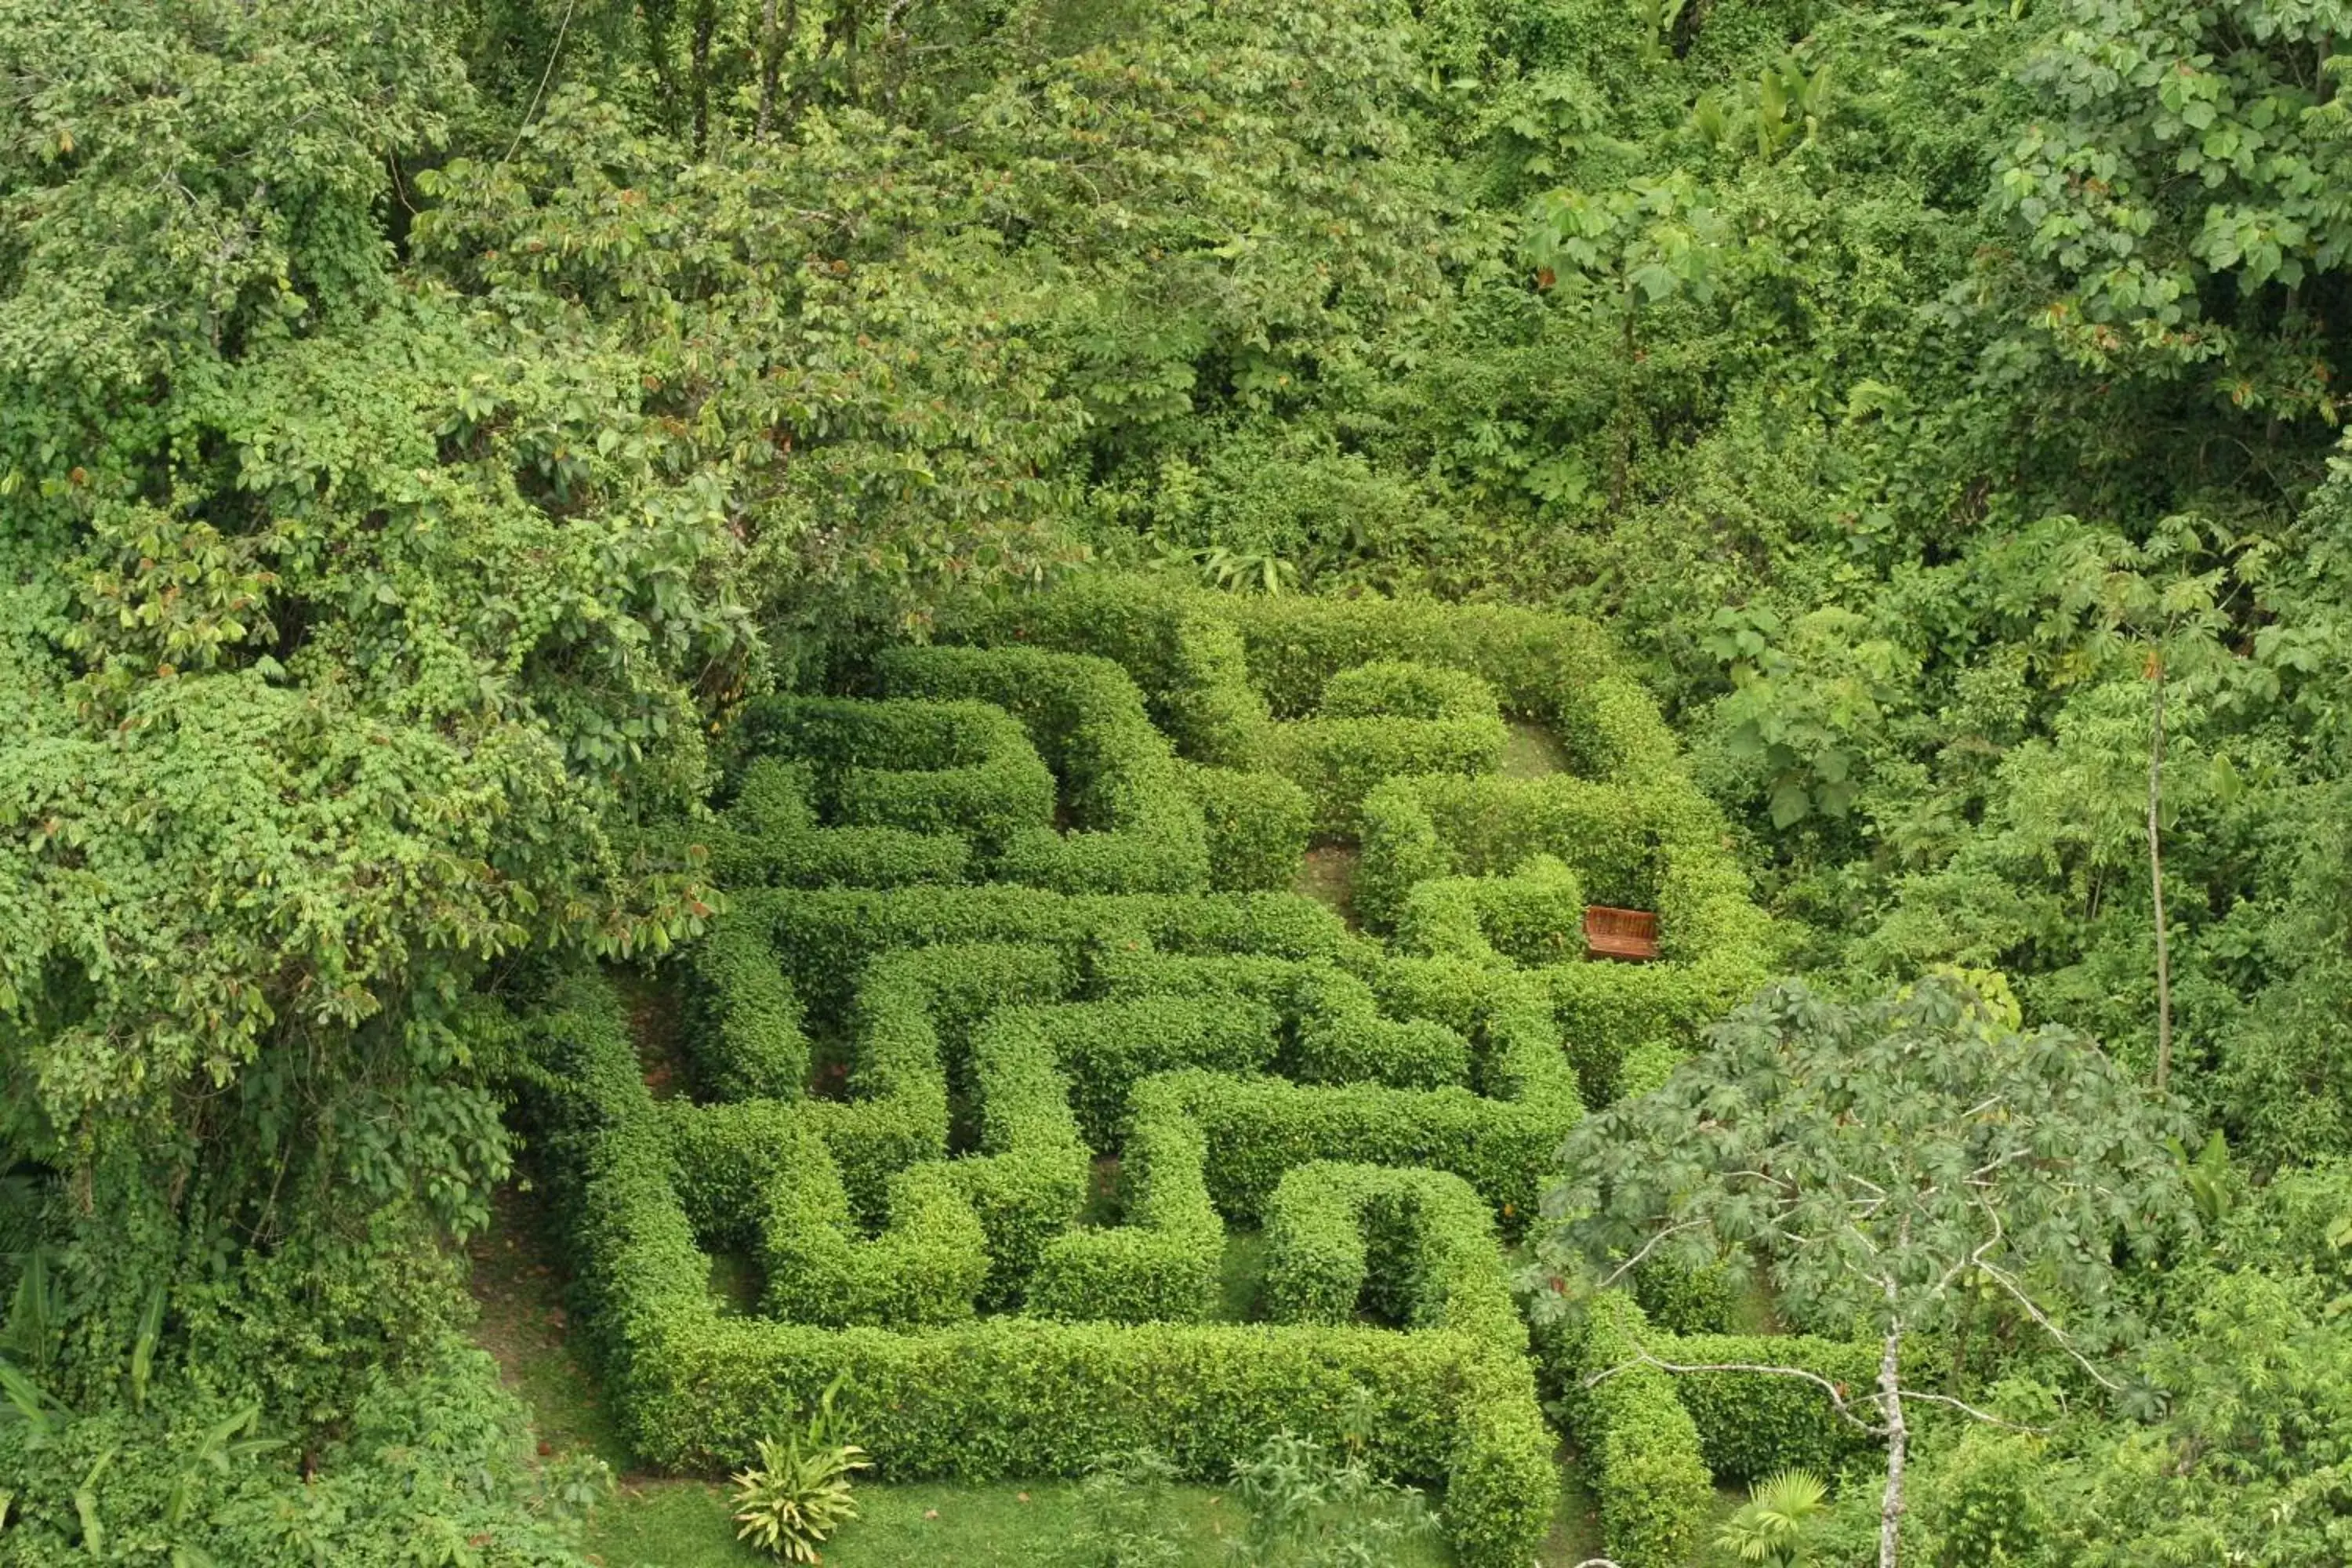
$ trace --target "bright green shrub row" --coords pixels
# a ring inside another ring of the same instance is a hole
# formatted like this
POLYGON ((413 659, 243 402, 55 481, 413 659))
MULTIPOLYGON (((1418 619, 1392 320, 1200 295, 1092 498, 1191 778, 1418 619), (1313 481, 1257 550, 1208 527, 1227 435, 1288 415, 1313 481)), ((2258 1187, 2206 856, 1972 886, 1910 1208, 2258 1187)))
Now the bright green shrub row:
POLYGON ((1515 963, 1535 968, 1583 959, 1585 949, 1582 923, 1585 903, 1580 879, 1555 856, 1535 856, 1508 876, 1431 878, 1412 886, 1396 920, 1396 943, 1407 952, 1456 957, 1485 963, 1515 963))
MULTIPOLYGON (((1779 1374, 1717 1372, 1675 1373, 1675 1391, 1694 1420, 1706 1462, 1720 1482, 1747 1482, 1791 1466, 1833 1475, 1844 1462, 1884 1443, 1839 1414, 1825 1390, 1805 1379, 1779 1374)), ((1844 1385, 1857 1415, 1867 1420, 1879 1371, 1877 1349, 1868 1344, 1798 1335, 1745 1336, 1695 1334, 1676 1337, 1660 1355, 1679 1364, 1778 1365, 1802 1369, 1844 1385)))
POLYGON ((1461 1178, 1439 1172, 1317 1162, 1286 1172, 1265 1209, 1267 1251, 1265 1299, 1275 1321, 1337 1323, 1349 1321, 1364 1299, 1391 1321, 1409 1328, 1450 1328, 1485 1339, 1507 1356, 1525 1356, 1528 1338, 1506 1279, 1491 1210, 1461 1178))
POLYGON ((1036 1316, 1121 1322, 1202 1320, 1217 1301, 1225 1227, 1209 1195, 1205 1174, 1207 1143, 1198 1125, 1155 1079, 1136 1086, 1131 1125, 1121 1154, 1124 1224, 1116 1228, 1072 1229, 1049 1243, 1029 1286, 1025 1310, 1036 1316))
POLYGON ((814 1132, 782 1152, 764 1191, 758 1256, 765 1276, 762 1311, 779 1320, 834 1326, 856 1324, 909 1325, 949 1322, 971 1318, 989 1268, 985 1234, 951 1163, 937 1162, 911 1165, 889 1179, 889 1226, 871 1241, 860 1237, 836 1164, 814 1132))
POLYGON ((1502 715, 1493 688, 1471 671, 1384 658, 1342 670, 1328 678, 1322 691, 1317 717, 1327 719, 1385 717, 1426 721, 1458 719, 1499 721, 1502 715))
POLYGON ((1646 781, 1685 776, 1677 744, 1649 693, 1619 671, 1617 654, 1605 634, 1585 621, 1537 611, 1493 605, 1455 605, 1431 600, 1325 599, 1301 595, 1255 597, 1213 594, 1161 579, 1097 573, 998 607, 971 633, 986 640, 1015 637, 1069 651, 1100 654, 1118 661, 1142 687, 1155 713, 1191 757, 1233 765, 1253 757, 1265 710, 1294 718, 1311 712, 1333 675, 1376 661, 1400 661, 1472 671, 1492 687, 1506 715, 1543 722, 1559 738, 1576 772, 1591 778, 1646 781))
POLYGON ((749 702, 738 725, 739 745, 749 756, 807 761, 814 769, 817 811, 834 826, 895 828, 924 834, 954 833, 991 847, 1002 846, 1021 829, 1051 827, 1055 809, 1055 780, 1018 721, 1001 708, 981 701, 860 700, 803 696, 770 696, 749 702))
POLYGON ((1432 877, 1507 875, 1536 856, 1554 856, 1574 869, 1595 902, 1655 909, 1668 844, 1689 841, 1679 788, 1647 789, 1556 774, 1532 778, 1391 778, 1364 802, 1363 857, 1357 874, 1355 901, 1367 921, 1385 929, 1394 923, 1413 884, 1432 877))
POLYGON ((1011 837, 997 870, 1004 878, 1067 892, 1177 892, 1202 890, 1209 883, 1209 852, 1200 807, 1187 789, 1170 742, 1151 723, 1134 682, 1108 659, 1023 647, 925 647, 887 648, 875 661, 876 677, 889 694, 936 699, 979 699, 1013 713, 1059 774, 1076 832, 1066 835, 1037 827, 1011 837))
POLYGON ((1763 982, 1764 969, 1752 955, 1735 952, 1693 963, 1658 963, 1637 964, 1591 962, 1541 971, 1541 979, 1550 994, 1561 1037, 1591 1104, 1611 1103, 1623 1092, 1621 1069, 1631 1050, 1659 1044, 1671 1052, 1685 1053, 1706 1026, 1731 1011, 1763 982))
POLYGON ((1559 1372, 1579 1447, 1591 1464, 1604 1550, 1624 1568, 1682 1568, 1697 1544, 1700 1529, 1714 1507, 1715 1492, 1693 1417, 1678 1396, 1675 1375, 1637 1360, 1638 1352, 1654 1339, 1638 1307, 1630 1297, 1611 1291, 1589 1302, 1582 1323, 1567 1334, 1569 1353, 1559 1372))
POLYGON ((797 1100, 803 1094, 810 1072, 811 1047, 804 1032, 800 997, 780 966, 772 942, 759 923, 723 914, 687 954, 685 1048, 701 1091, 707 1098, 734 1100, 762 1098, 797 1100))
POLYGON ((1280 1426, 1336 1442, 1339 1415, 1362 1397, 1371 1402, 1371 1458, 1383 1473, 1444 1483, 1443 1517, 1460 1560, 1472 1568, 1521 1568, 1544 1534, 1558 1486, 1527 1363, 1450 1329, 1406 1334, 1348 1327, 1069 1324, 1006 1318, 906 1332, 870 1328, 838 1330, 719 1315, 707 1288, 707 1265, 676 1191, 664 1118, 646 1092, 609 992, 575 981, 543 1018, 545 1065, 527 1089, 551 1186, 574 1237, 579 1289, 633 1448, 655 1465, 706 1470, 740 1460, 755 1437, 781 1430, 837 1377, 845 1377, 839 1408, 847 1428, 889 1479, 1076 1474, 1098 1453, 1148 1446, 1171 1453, 1192 1475, 1219 1476, 1280 1426))
POLYGON ((1175 952, 1253 953, 1294 958, 1331 956, 1352 941, 1337 914, 1311 900, 1286 893, 1145 896, 1058 895, 1030 889, 982 887, 857 890, 767 890, 740 896, 734 918, 768 932, 788 975, 816 1017, 840 1017, 868 960, 885 951, 944 943, 1007 942, 1049 946, 1075 956, 1087 948, 1130 944, 1175 952))
POLYGON ((1153 1073, 1191 1066, 1222 1071, 1260 1071, 1275 1060, 1280 1016, 1272 1006, 1228 995, 1199 996, 1147 995, 1126 999, 1079 1002, 1032 1010, 1028 1019, 1041 1030, 1061 1070, 1068 1076, 1077 1122, 1088 1146, 1099 1154, 1119 1152, 1119 1131, 1135 1085, 1153 1073))
POLYGON ((1292 1042, 1282 1064, 1286 1076, 1300 1082, 1335 1085, 1371 1083, 1403 1089, 1430 1089, 1469 1083, 1472 1065, 1471 1043, 1461 1032, 1429 1018, 1395 1019, 1382 1016, 1374 992, 1363 980, 1328 964, 1305 967, 1290 988, 1286 1005, 1295 1022, 1292 1042))
POLYGON ((1202 811, 1206 833, 1212 887, 1223 891, 1288 889, 1297 873, 1313 831, 1314 806, 1306 791, 1291 780, 1275 774, 1185 763, 1180 776, 1202 811))
POLYGON ((1293 994, 1306 961, 1243 953, 1170 953, 1144 944, 1117 944, 1095 948, 1087 956, 1086 985, 1090 994, 1109 998, 1149 995, 1232 996, 1293 1009, 1293 994))
POLYGON ((1187 1070, 1167 1075, 1185 1110, 1199 1121, 1208 1141, 1210 1192, 1221 1212, 1238 1219, 1258 1219, 1284 1173, 1296 1166, 1319 1160, 1399 1166, 1424 1166, 1458 1174, 1478 1191, 1513 1229, 1528 1216, 1550 1179, 1558 1146, 1577 1118, 1573 1100, 1550 1106, 1486 1100, 1461 1087, 1413 1091, 1364 1084, 1334 1087, 1301 1086, 1280 1079, 1187 1070))
POLYGON ((1189 759, 1223 767, 1244 767, 1254 756, 1268 716, 1266 700, 1250 684, 1243 639, 1219 599, 1168 579, 1087 573, 1053 590, 1002 604, 961 631, 971 640, 992 644, 1017 638, 1043 647, 1109 658, 1127 670, 1147 697, 1152 718, 1189 759))
POLYGON ((811 800, 816 786, 812 764, 763 756, 750 763, 740 775, 736 801, 708 836, 711 873, 722 885, 740 889, 769 884, 811 888, 849 886, 885 887, 964 881, 972 859, 971 843, 956 832, 922 833, 887 826, 820 827, 811 800))
POLYGON ((984 1300, 992 1306, 1018 1300, 1048 1243, 1074 1224, 1087 1194, 1092 1160, 1071 1106, 1070 1081, 1057 1063, 1038 1008, 998 1010, 979 1026, 972 1037, 973 1075, 977 1084, 980 1155, 952 1162, 981 1218, 990 1266, 984 1300))
POLYGON ((1499 718, 1424 719, 1386 717, 1312 718, 1268 725, 1256 761, 1263 771, 1292 780, 1305 791, 1313 805, 1315 830, 1327 835, 1353 836, 1359 829, 1361 806, 1367 795, 1388 778, 1409 774, 1489 775, 1497 770, 1509 736, 1499 718))

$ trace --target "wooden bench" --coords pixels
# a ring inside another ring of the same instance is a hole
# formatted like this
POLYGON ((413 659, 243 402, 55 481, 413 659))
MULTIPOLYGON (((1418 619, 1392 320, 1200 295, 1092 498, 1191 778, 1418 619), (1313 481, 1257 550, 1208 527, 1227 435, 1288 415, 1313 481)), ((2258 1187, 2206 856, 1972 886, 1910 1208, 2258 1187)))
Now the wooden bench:
POLYGON ((1632 962, 1654 961, 1658 957, 1657 916, 1654 911, 1589 905, 1584 913, 1584 930, 1589 957, 1632 962))

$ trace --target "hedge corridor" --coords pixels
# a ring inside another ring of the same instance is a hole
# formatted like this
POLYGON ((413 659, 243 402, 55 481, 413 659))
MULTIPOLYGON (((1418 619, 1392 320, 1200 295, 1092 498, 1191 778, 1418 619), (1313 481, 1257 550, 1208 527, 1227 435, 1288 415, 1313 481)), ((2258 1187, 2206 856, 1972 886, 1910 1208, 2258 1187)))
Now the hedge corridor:
MULTIPOLYGON (((650 1464, 706 1473, 735 1462, 842 1374, 845 1422, 887 1478, 1075 1475, 1101 1453, 1148 1445, 1213 1478, 1280 1429, 1335 1441, 1368 1408, 1376 1465, 1433 1489, 1458 1560, 1475 1568, 1526 1568, 1560 1493, 1545 1394, 1599 1494, 1609 1551, 1630 1568, 1681 1562, 1720 1481, 1843 1458, 1852 1442, 1799 1382, 1720 1374, 1683 1386, 1646 1365, 1584 1385, 1643 1344, 1667 1360, 1678 1341, 1619 1297, 1572 1326, 1525 1320, 1510 1258, 1584 1107, 1656 1081, 1706 1023, 1762 981, 1773 940, 1655 708, 1591 626, 1528 611, 1372 600, 1246 598, 1105 575, 1005 603, 834 676, 833 689, 755 698, 722 742, 727 773, 709 821, 690 827, 730 891, 727 909, 680 963, 686 1092, 656 1098, 611 988, 592 973, 561 979, 536 1016, 526 1100, 540 1163, 570 1231, 583 1310, 631 1444, 650 1464), (1587 899, 1658 911, 1661 959, 1639 965, 1587 960, 1580 929, 1587 899), (1246 1321, 1231 1321, 1221 1276, 1237 1232, 1261 1237, 1265 1278, 1246 1321), (1561 745, 1570 771, 1528 778, 1502 773, 1508 723, 1542 725, 1561 745), (1292 890, 1311 847, 1352 856, 1346 911, 1292 890), (713 1254, 747 1259, 760 1289, 748 1308, 713 1290, 713 1254)), ((1774 1349, 1848 1374, 1853 1346, 1787 1340, 1774 1349)))

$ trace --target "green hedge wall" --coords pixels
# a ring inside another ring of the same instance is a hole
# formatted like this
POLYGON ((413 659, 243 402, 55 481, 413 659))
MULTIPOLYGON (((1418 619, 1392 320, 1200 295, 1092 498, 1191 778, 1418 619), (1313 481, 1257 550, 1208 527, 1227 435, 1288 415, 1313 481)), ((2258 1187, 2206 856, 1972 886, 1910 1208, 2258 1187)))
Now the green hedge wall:
POLYGON ((1213 887, 1222 891, 1288 889, 1300 868, 1314 826, 1314 806, 1305 788, 1277 774, 1186 764, 1179 775, 1202 813, 1213 887))
POLYGON ((1032 1010, 1025 1016, 1043 1034, 1059 1066, 1071 1080, 1071 1098, 1085 1141, 1097 1153, 1118 1153, 1130 1093, 1145 1076, 1191 1066, 1224 1071, 1261 1071, 1274 1064, 1281 1016, 1273 1006, 1232 996, 1145 995, 1133 998, 1080 1002, 1032 1010))
POLYGON ((1256 762, 1261 770, 1294 781, 1312 801, 1315 831, 1336 836, 1356 835, 1365 797, 1390 777, 1412 774, 1490 774, 1498 770, 1509 734, 1499 718, 1423 719, 1377 717, 1308 718, 1268 726, 1256 762))
MULTIPOLYGON (((1883 1447, 1883 1442, 1838 1415, 1826 1392, 1801 1377, 1751 1373, 1692 1373, 1675 1375, 1675 1392, 1693 1418, 1706 1461, 1719 1481, 1742 1483, 1761 1479, 1782 1468, 1799 1467, 1829 1477, 1853 1458, 1883 1447)), ((1696 1334, 1676 1337, 1661 1355, 1679 1364, 1759 1364, 1798 1367, 1846 1385, 1851 1402, 1869 1399, 1878 1374, 1878 1351, 1867 1344, 1798 1335, 1747 1336, 1696 1334)))
MULTIPOLYGON (((553 1191, 577 1243, 578 1290, 634 1450, 655 1465, 709 1471, 740 1459, 756 1437, 782 1429, 837 1376, 847 1374, 839 1413, 887 1479, 1076 1474, 1099 1453, 1149 1445, 1169 1452, 1193 1475, 1219 1476, 1279 1426, 1337 1441, 1339 1414, 1367 1396, 1374 1407, 1372 1458, 1384 1472, 1443 1484, 1443 1517, 1460 1560, 1473 1568, 1520 1568, 1543 1537, 1558 1487, 1528 1364, 1475 1335, 1448 1329, 1405 1334, 1349 1327, 1071 1324, 1008 1317, 905 1332, 721 1317, 709 1293, 706 1265, 677 1191, 664 1115, 646 1092, 612 996, 597 984, 565 984, 541 1022, 543 1068, 527 1087, 553 1191)), ((999 1063, 1019 1079, 1025 1064, 999 1063)))
POLYGON ((1577 1117, 1568 1107, 1490 1100, 1460 1088, 1410 1091, 1372 1085, 1307 1087, 1275 1078, 1214 1074, 1194 1070, 1167 1075, 1209 1139, 1209 1187, 1220 1211, 1235 1219, 1257 1220, 1285 1172, 1317 1160, 1433 1168, 1458 1174, 1480 1193, 1512 1229, 1524 1223, 1549 1182, 1559 1144, 1577 1117))
POLYGON ((1584 1321, 1571 1333, 1561 1380, 1580 1447, 1593 1464, 1604 1551, 1624 1568, 1682 1568, 1698 1543, 1700 1530, 1715 1506, 1715 1492, 1693 1417, 1679 1397, 1674 1375, 1634 1361, 1637 1351, 1653 1338, 1638 1306, 1623 1294, 1607 1293, 1587 1305, 1584 1321), (1611 1374, 1589 1387, 1585 1381, 1601 1373, 1611 1374))
POLYGON ((936 699, 978 699, 1015 716, 1057 773, 1076 831, 1066 835, 1043 827, 1014 835, 1005 847, 999 876, 1066 892, 1179 892, 1206 889, 1210 868, 1205 826, 1167 737, 1151 724, 1138 688, 1119 667, 1107 659, 1023 647, 925 647, 887 648, 875 661, 876 677, 887 694, 936 699))
POLYGON ((1433 1171, 1317 1162, 1287 1171, 1266 1206, 1265 1227, 1268 1253, 1264 1293, 1269 1317, 1280 1322, 1347 1322, 1366 1297, 1402 1327, 1453 1329, 1485 1339, 1508 1356, 1525 1356, 1528 1339, 1504 1274, 1491 1210, 1461 1178, 1433 1171))
POLYGON ((1473 1047, 1463 1033, 1427 1017, 1396 1019, 1381 1016, 1378 998, 1366 982, 1334 966, 1316 964, 1303 969, 1290 988, 1286 1006, 1294 1021, 1291 1043, 1282 1064, 1286 1076, 1299 1082, 1319 1084, 1371 1083, 1403 1089, 1432 1089, 1470 1082, 1473 1047))
POLYGON ((1225 1232, 1210 1195, 1205 1176, 1207 1141, 1179 1099, 1156 1080, 1145 1080, 1132 1096, 1131 1125, 1122 1151, 1123 1226, 1067 1231, 1048 1245, 1028 1289, 1026 1310, 1033 1315, 1069 1320, 1127 1322, 1203 1320, 1216 1306, 1225 1232))
POLYGON ((807 762, 814 770, 816 812, 832 826, 894 828, 915 833, 961 835, 989 847, 1001 847, 1024 828, 1050 828, 1055 811, 1055 780, 1021 725, 1002 708, 980 701, 862 701, 803 696, 770 696, 749 702, 738 724, 739 745, 748 757, 807 762))
POLYGON ((787 974, 814 1016, 841 1016, 866 963, 877 953, 898 948, 967 942, 1009 942, 1052 946, 1075 955, 1091 947, 1127 943, 1174 952, 1252 953, 1289 958, 1332 957, 1352 941, 1337 914, 1317 902, 1288 893, 1117 897, 1051 894, 1027 889, 984 887, 754 892, 737 899, 737 918, 769 933, 787 974))
POLYGON ((968 879, 973 858, 971 842, 954 832, 920 833, 902 828, 869 826, 820 827, 811 803, 817 784, 810 763, 761 756, 743 768, 735 802, 708 835, 710 873, 724 886, 738 889, 767 885, 809 888, 853 886, 884 887, 961 882, 968 879))
POLYGON ((1324 719, 1389 717, 1412 720, 1500 720, 1502 715, 1493 688, 1471 671, 1384 658, 1341 670, 1326 680, 1317 715, 1324 719))
POLYGON ((1581 961, 1586 951, 1582 925, 1585 903, 1580 879, 1556 856, 1534 856, 1509 876, 1432 878, 1411 886, 1396 921, 1396 943, 1408 952, 1534 967, 1581 961))

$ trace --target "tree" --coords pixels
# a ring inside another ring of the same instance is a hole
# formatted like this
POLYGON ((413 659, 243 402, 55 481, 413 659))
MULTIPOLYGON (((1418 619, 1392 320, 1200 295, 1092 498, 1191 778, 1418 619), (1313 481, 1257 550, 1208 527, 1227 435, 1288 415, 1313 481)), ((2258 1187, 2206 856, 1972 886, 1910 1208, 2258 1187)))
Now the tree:
POLYGON ((1536 1276, 1562 1298, 1618 1285, 1649 1262, 1763 1270, 1785 1312, 1800 1322, 1868 1326, 1881 1352, 1875 1393, 1863 1396, 1795 1366, 1685 1366, 1643 1355, 1669 1371, 1740 1371, 1816 1382, 1843 1415, 1885 1443, 1880 1563, 1895 1563, 1914 1404, 1950 1409, 1974 1420, 2000 1419, 1956 1394, 1918 1386, 1903 1352, 1915 1336, 1947 1333, 1964 1347, 1981 1300, 2042 1337, 2098 1390, 2122 1390, 2109 1358, 2124 1327, 2113 1306, 2119 1254, 2148 1249, 2173 1236, 2189 1210, 2167 1141, 2179 1123, 2093 1044, 2058 1028, 2026 1033, 1957 981, 1936 978, 1861 1005, 1831 1001, 1793 982, 1773 988, 1714 1030, 1708 1048, 1656 1091, 1585 1119, 1566 1146, 1569 1177, 1547 1197, 1536 1276))

